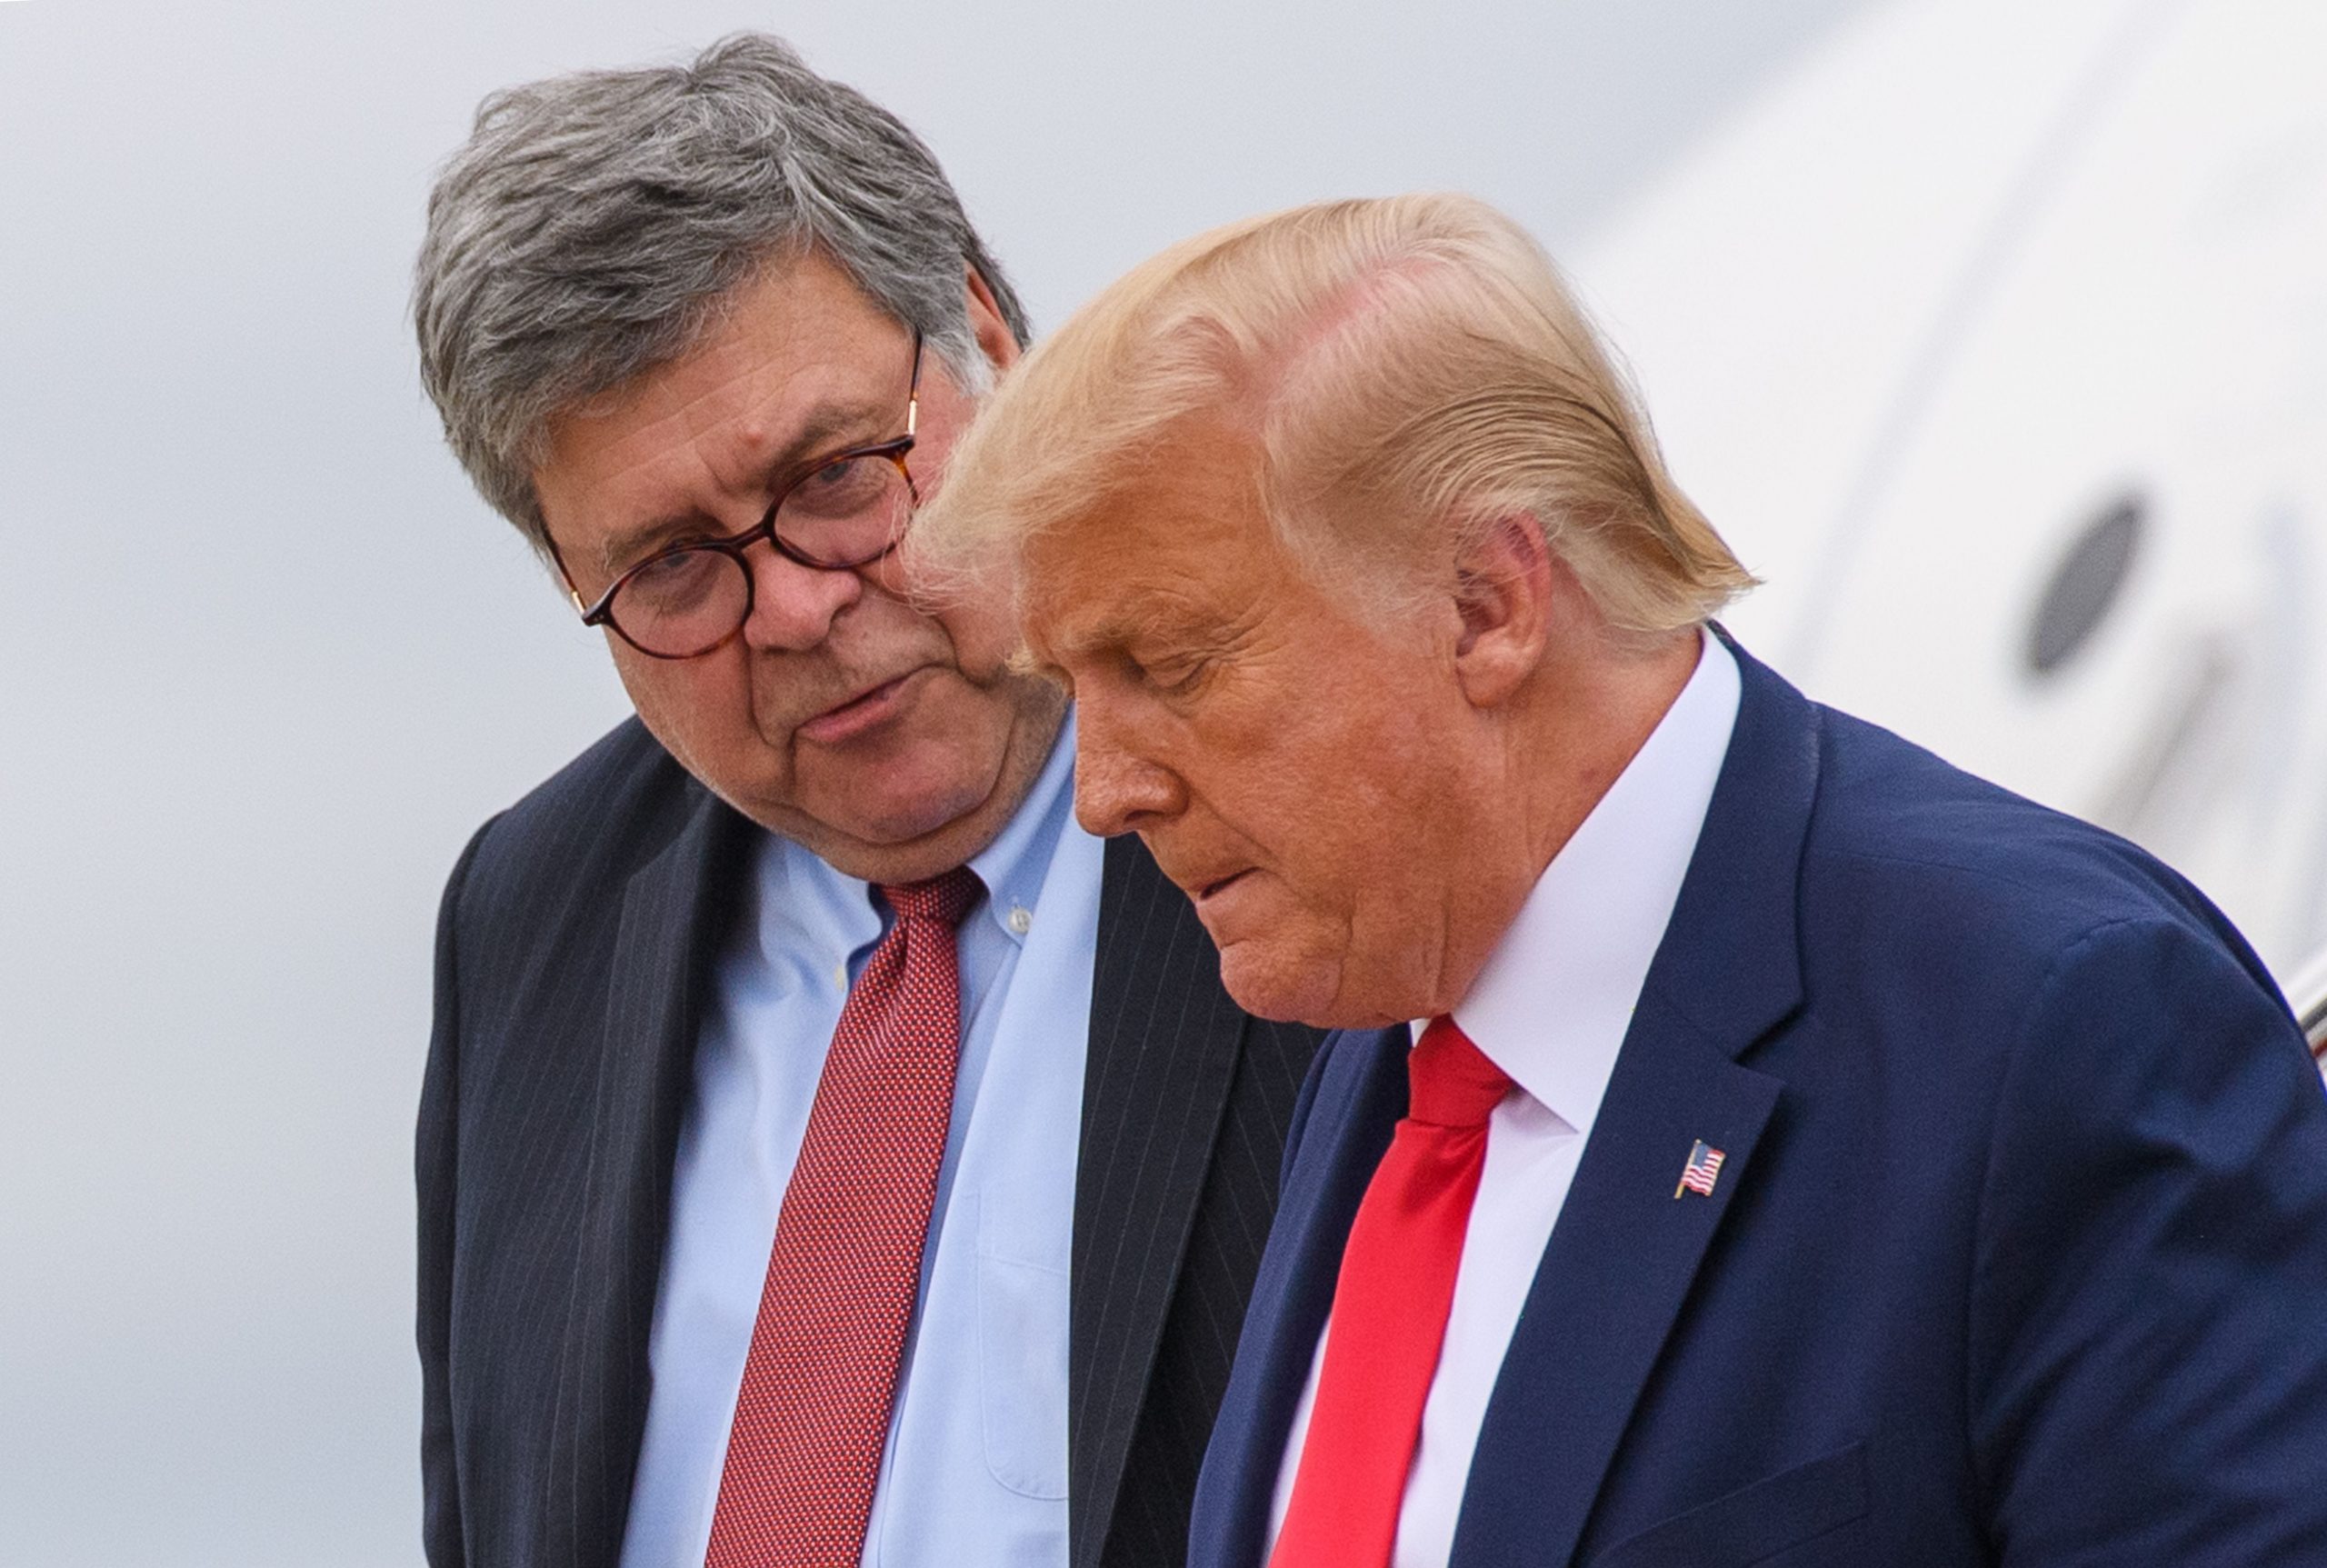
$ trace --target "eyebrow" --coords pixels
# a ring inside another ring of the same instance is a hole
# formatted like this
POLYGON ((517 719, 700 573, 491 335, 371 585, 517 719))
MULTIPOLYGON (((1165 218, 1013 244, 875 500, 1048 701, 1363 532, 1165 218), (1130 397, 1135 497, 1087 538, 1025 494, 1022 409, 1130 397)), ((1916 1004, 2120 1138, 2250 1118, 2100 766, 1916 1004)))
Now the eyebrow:
MULTIPOLYGON (((822 403, 814 407, 790 439, 758 468, 758 475, 768 491, 829 452, 835 453, 879 437, 851 438, 844 433, 869 428, 886 412, 884 400, 871 398, 822 403)), ((609 577, 716 519, 694 507, 659 515, 614 533, 604 541, 599 554, 599 568, 609 577)))
POLYGON ((1213 606, 1189 605, 1165 598, 1149 597, 1112 612, 1093 624, 1073 630, 1066 638, 1050 640, 1049 654, 1056 661, 1107 651, 1125 651, 1140 644, 1159 642, 1181 647, 1193 644, 1208 645, 1233 640, 1241 634, 1250 615, 1223 618, 1213 606))

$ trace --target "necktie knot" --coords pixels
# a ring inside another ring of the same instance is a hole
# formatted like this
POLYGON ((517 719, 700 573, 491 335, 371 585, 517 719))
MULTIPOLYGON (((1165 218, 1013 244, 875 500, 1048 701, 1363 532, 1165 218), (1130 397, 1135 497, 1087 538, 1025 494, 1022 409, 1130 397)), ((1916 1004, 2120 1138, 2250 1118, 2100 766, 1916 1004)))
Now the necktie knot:
POLYGON ((881 892, 901 922, 924 920, 939 922, 948 928, 955 928, 985 890, 975 874, 964 865, 923 882, 882 885, 881 892))
POLYGON ((1447 1014, 1433 1017, 1409 1056, 1410 1121, 1456 1128, 1483 1126, 1493 1110, 1513 1085, 1513 1081, 1483 1054, 1447 1014))

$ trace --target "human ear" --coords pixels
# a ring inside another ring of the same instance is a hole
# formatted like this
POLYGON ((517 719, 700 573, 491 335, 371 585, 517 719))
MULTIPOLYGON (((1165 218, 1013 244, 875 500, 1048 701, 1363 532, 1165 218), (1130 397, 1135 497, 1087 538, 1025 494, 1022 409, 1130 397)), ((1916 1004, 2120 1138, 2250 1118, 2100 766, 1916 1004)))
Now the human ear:
POLYGON ((1455 651, 1455 670, 1466 697, 1474 707, 1493 708, 1509 701, 1540 665, 1546 649, 1554 587, 1554 564, 1540 526, 1532 515, 1518 514, 1497 518, 1472 534, 1457 561, 1453 598, 1462 626, 1455 651))
POLYGON ((1021 351, 987 281, 974 265, 965 265, 965 289, 967 312, 976 343, 996 372, 1007 369, 1020 355, 1021 351))

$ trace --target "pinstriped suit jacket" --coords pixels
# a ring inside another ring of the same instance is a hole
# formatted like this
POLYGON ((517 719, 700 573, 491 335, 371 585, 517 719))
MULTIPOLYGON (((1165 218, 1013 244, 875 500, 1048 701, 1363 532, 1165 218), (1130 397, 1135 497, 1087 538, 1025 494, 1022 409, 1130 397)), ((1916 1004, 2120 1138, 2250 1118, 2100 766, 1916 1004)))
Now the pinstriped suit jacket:
MULTIPOLYGON (((418 1124, 419 1302, 426 1550, 435 1568, 614 1568, 648 1396, 647 1340, 665 1239, 674 1158, 711 963, 740 904, 754 827, 698 784, 633 719, 478 833, 452 873, 438 927, 434 1024, 418 1124)), ((1311 1031, 1246 1017, 1220 987, 1216 954, 1188 905, 1133 838, 1107 845, 1074 1223, 1070 1362, 1070 1552, 1073 1568, 1179 1568, 1186 1553, 1189 1502, 1273 1208, 1283 1133, 1317 1038, 1311 1031)))

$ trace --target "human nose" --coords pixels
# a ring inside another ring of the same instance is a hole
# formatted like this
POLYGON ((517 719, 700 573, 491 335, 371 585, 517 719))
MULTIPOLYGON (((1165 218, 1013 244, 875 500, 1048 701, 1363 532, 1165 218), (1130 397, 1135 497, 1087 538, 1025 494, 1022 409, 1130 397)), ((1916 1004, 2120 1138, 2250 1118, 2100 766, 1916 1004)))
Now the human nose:
POLYGON ((864 595, 864 583, 854 569, 825 569, 805 565, 780 553, 768 539, 761 539, 739 557, 753 580, 753 603, 743 629, 746 644, 756 651, 806 651, 823 643, 835 617, 864 595))
POLYGON ((1076 721, 1075 812, 1080 825, 1094 835, 1107 836, 1149 828, 1181 814, 1186 807, 1186 790, 1181 776, 1163 761, 1140 719, 1107 699, 1078 693, 1076 721))

